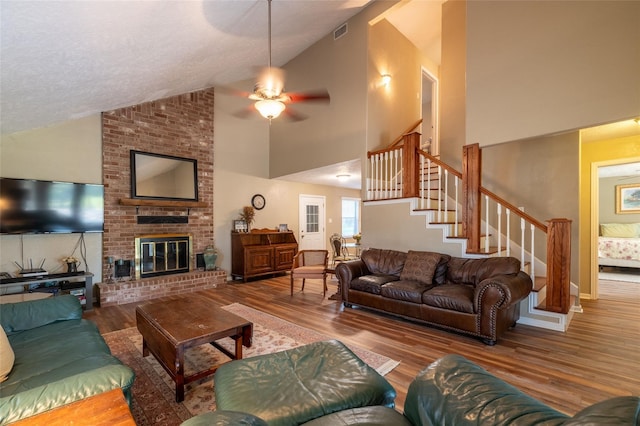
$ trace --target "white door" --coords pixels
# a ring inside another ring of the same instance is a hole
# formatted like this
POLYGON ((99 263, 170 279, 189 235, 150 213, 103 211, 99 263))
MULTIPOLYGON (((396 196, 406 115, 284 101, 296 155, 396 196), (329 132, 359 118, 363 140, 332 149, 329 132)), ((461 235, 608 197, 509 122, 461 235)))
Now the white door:
POLYGON ((299 234, 298 238, 299 250, 312 249, 325 249, 326 245, 325 238, 325 196, 303 195, 299 195, 299 234))

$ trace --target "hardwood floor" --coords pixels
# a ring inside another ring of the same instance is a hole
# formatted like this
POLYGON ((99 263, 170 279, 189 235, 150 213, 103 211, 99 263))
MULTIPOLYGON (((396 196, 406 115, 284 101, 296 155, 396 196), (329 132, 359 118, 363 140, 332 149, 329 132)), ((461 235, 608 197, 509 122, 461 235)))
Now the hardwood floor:
MULTIPOLYGON (((238 302, 334 337, 346 343, 353 343, 400 361, 400 365, 385 376, 398 392, 397 407, 402 411, 408 386, 415 375, 432 361, 448 353, 461 354, 523 391, 565 413, 572 414, 587 406, 610 397, 640 394, 640 295, 626 290, 616 291, 616 283, 600 286, 601 300, 582 300, 584 313, 575 314, 568 331, 564 333, 520 325, 511 330, 493 347, 486 346, 478 340, 362 309, 344 309, 340 303, 322 298, 321 281, 308 280, 303 294, 298 282, 293 296, 289 296, 289 276, 245 283, 230 283, 223 288, 191 293, 192 297, 203 297, 220 306, 238 302)), ((135 304, 96 308, 84 316, 97 323, 102 333, 135 326, 135 304)), ((331 281, 328 295, 334 293, 336 281, 331 281)))

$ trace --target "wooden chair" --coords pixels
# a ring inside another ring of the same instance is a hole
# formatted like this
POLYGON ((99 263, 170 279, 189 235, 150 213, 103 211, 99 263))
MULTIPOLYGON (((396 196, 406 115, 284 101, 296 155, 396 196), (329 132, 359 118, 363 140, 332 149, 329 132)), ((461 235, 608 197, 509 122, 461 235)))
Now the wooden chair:
POLYGON ((336 262, 341 262, 358 259, 356 256, 351 256, 345 244, 344 238, 340 235, 336 233, 330 237, 330 243, 333 250, 332 263, 332 268, 335 268, 336 262))
POLYGON ((322 279, 323 281, 324 296, 326 295, 327 287, 326 281, 328 261, 328 250, 300 250, 293 259, 293 265, 291 271, 291 295, 293 295, 294 278, 302 278, 302 291, 304 291, 305 281, 307 278, 316 279, 322 279))

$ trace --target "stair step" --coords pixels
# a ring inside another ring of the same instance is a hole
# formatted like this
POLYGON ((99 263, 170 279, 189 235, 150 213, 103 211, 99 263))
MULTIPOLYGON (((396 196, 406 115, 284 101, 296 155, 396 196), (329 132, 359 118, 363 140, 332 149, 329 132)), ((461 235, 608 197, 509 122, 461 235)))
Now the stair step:
POLYGON ((538 292, 547 285, 547 278, 545 277, 535 277, 533 283, 533 287, 532 291, 537 292, 538 292))

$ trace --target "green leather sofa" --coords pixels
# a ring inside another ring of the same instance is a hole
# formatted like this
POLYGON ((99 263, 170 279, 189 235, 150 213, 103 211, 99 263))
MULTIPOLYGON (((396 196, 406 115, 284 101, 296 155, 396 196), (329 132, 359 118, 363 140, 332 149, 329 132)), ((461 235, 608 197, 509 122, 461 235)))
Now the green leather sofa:
POLYGON ((0 305, 0 321, 15 355, 14 365, 6 380, 0 384, 0 424, 6 424, 41 413, 84 398, 120 387, 129 403, 131 399, 131 390, 134 380, 134 372, 112 355, 94 322, 82 319, 82 306, 76 297, 68 295, 38 300, 0 305))
MULTIPOLYGON (((343 425, 394 426, 439 426, 444 425, 467 426, 476 425, 497 426, 503 425, 518 426, 541 425, 550 426, 563 425, 567 426, 588 425, 640 425, 640 397, 634 396, 613 398, 593 405, 572 416, 560 412, 538 401, 499 379, 460 355, 447 355, 433 363, 418 374, 409 387, 403 414, 387 406, 365 406, 336 411, 304 423, 305 426, 339 426, 343 425)), ((220 410, 200 415, 183 422, 181 426, 228 425, 266 426, 272 424, 250 413, 220 410)), ((298 404, 310 402, 289 398, 287 403, 292 407, 298 404)), ((278 383, 273 383, 274 392, 278 392, 278 383)), ((324 401, 316 401, 320 406, 324 401)), ((291 421, 290 425, 299 424, 291 421)))

